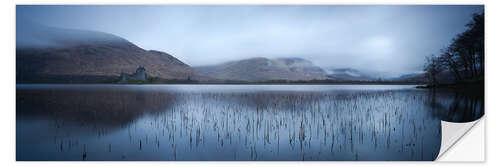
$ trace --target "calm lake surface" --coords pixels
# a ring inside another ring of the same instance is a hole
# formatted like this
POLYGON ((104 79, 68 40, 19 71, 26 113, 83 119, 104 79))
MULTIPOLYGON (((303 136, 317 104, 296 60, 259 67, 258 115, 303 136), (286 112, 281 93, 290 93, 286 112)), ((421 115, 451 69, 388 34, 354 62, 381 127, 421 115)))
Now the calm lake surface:
POLYGON ((439 153, 441 140, 441 120, 456 122, 466 122, 476 120, 484 114, 484 94, 476 95, 458 93, 453 91, 417 89, 412 86, 388 85, 23 85, 18 84, 16 94, 16 160, 246 160, 434 160, 439 153))

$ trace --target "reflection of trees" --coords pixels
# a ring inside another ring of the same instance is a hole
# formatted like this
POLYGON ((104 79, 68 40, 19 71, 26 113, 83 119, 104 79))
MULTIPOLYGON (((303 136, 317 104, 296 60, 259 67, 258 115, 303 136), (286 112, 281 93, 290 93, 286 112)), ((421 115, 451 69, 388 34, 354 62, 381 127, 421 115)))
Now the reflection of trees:
POLYGON ((174 104, 177 98, 174 94, 164 92, 142 91, 122 90, 118 89, 98 90, 84 90, 73 89, 69 90, 18 90, 16 94, 16 98, 17 116, 21 118, 26 117, 31 115, 46 116, 53 118, 57 121, 71 124, 72 123, 83 125, 89 124, 97 126, 111 127, 123 125, 129 123, 145 113, 160 112, 174 104))
POLYGON ((480 96, 474 94, 470 95, 466 95, 458 93, 455 93, 453 105, 450 106, 448 112, 445 116, 443 120, 455 122, 468 122, 476 120, 484 114, 483 103, 484 103, 482 99, 480 99, 480 96))
POLYGON ((484 113, 484 96, 481 91, 477 92, 465 91, 458 91, 444 90, 440 91, 434 90, 429 90, 429 105, 433 111, 432 113, 440 116, 441 120, 445 121, 454 122, 468 122, 476 120, 480 118, 484 113), (446 103, 446 101, 451 101, 451 103, 446 103))

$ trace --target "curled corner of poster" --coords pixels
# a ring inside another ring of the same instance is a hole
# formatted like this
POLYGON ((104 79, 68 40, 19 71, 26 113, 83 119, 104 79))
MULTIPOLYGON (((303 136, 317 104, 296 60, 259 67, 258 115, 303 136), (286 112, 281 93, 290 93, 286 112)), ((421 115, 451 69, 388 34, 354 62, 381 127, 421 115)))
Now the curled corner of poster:
POLYGON ((442 162, 482 162, 485 160, 484 149, 485 145, 484 134, 484 125, 485 119, 484 117, 475 121, 463 123, 455 123, 451 122, 441 121, 442 135, 440 152, 435 161, 442 162))

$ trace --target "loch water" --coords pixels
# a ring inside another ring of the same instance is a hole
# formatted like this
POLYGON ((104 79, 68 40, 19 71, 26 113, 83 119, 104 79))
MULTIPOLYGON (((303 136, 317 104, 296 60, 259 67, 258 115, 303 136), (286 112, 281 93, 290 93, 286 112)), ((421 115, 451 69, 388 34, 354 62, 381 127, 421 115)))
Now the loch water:
POLYGON ((260 160, 270 161, 361 160, 434 160, 439 153, 441 142, 441 120, 456 122, 474 121, 484 115, 484 95, 474 95, 446 90, 417 89, 414 85, 29 85, 17 84, 16 89, 16 160, 150 160, 177 161, 194 160, 198 161, 241 160, 245 161, 260 160))

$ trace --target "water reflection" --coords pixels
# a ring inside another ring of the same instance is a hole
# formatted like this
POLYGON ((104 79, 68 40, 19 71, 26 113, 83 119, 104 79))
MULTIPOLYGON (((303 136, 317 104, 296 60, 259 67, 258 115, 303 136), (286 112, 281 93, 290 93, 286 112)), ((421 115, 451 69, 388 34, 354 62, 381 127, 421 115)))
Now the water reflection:
POLYGON ((447 118, 460 121, 472 118, 466 114, 465 109, 482 110, 482 105, 462 103, 465 97, 424 90, 394 88, 374 89, 375 86, 343 88, 339 89, 335 86, 326 86, 313 89, 307 86, 294 86, 292 90, 285 86, 275 88, 241 85, 242 90, 232 85, 230 91, 221 91, 221 88, 187 85, 180 88, 173 86, 89 86, 60 88, 60 86, 37 88, 17 88, 17 160, 24 160, 431 160, 435 159, 439 151, 441 136, 440 119, 447 118), (303 92, 296 87, 304 87, 303 92))
POLYGON ((454 122, 469 122, 474 121, 480 118, 484 115, 484 92, 480 91, 466 91, 444 90, 439 91, 435 90, 429 90, 429 96, 430 100, 428 105, 431 106, 432 110, 436 112, 443 121, 454 122))
POLYGON ((51 90, 53 89, 39 90, 17 90, 16 105, 18 109, 17 115, 22 117, 25 116, 29 117, 34 116, 49 116, 57 122, 59 127, 63 127, 67 123, 71 124, 74 123, 83 125, 92 124, 96 127, 113 127, 122 126, 134 120, 141 115, 145 113, 159 112, 171 107, 176 100, 176 94, 165 92, 141 91, 135 90, 125 90, 114 88, 116 89, 99 90, 87 89, 51 90))

